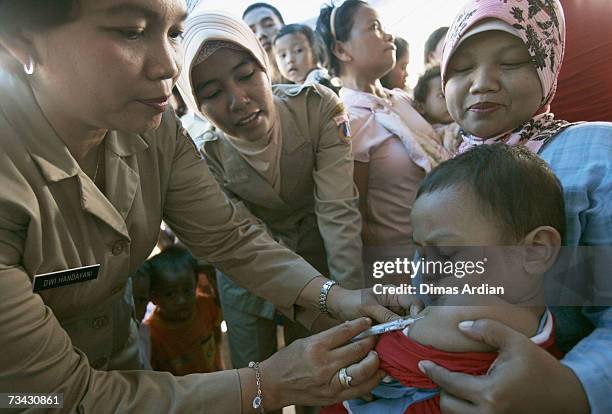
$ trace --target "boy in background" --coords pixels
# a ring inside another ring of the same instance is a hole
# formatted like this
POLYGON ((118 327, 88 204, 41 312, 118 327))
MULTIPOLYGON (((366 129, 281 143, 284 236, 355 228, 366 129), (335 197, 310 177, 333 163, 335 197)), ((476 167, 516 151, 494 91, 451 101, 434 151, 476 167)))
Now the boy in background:
POLYGON ((249 5, 244 11, 242 17, 243 21, 249 26, 266 52, 272 67, 271 80, 273 84, 284 83, 276 65, 272 47, 274 38, 278 32, 285 24, 284 20, 279 10, 271 4, 263 2, 259 2, 249 5))
POLYGON ((147 261, 151 290, 151 300, 156 306, 154 311, 144 322, 150 331, 152 349, 151 364, 154 370, 167 371, 179 376, 195 373, 213 372, 222 369, 218 344, 219 339, 217 334, 221 321, 221 316, 213 296, 198 290, 198 270, 196 261, 187 249, 173 245, 147 261))

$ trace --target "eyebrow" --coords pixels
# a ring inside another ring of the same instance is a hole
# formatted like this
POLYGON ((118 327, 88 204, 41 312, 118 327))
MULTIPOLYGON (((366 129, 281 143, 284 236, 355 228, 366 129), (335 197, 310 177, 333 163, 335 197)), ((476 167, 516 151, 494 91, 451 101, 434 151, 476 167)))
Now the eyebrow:
MULTIPOLYGON (((523 47, 526 47, 526 45, 520 44, 514 44, 512 45, 505 46, 498 51, 498 53, 503 53, 514 50, 515 49, 521 49, 522 52, 523 47)), ((470 49, 464 48, 462 50, 458 50, 457 55, 461 55, 472 56, 478 54, 478 51, 471 48, 470 49)))
POLYGON ((509 45, 503 48, 502 50, 507 50, 517 48, 523 49, 524 46, 526 49, 526 45, 522 44, 517 44, 509 45))
MULTIPOLYGON (((197 85, 195 87, 196 92, 200 91, 210 84, 218 81, 218 78, 214 78, 207 81, 197 85)), ((252 62, 252 60, 248 58, 245 58, 242 60, 237 64, 233 67, 231 69, 232 72, 243 66, 252 62)))
MULTIPOLYGON (((100 11, 106 15, 115 16, 125 14, 137 15, 138 16, 143 16, 148 19, 159 19, 160 17, 159 13, 152 9, 143 5, 127 3, 128 4, 120 4, 112 6, 100 11)), ((184 21, 188 15, 186 11, 185 11, 178 16, 178 21, 184 21)))
POLYGON ((233 67, 230 69, 233 71, 237 70, 239 68, 244 65, 251 63, 253 61, 249 58, 245 58, 242 60, 237 64, 233 67))

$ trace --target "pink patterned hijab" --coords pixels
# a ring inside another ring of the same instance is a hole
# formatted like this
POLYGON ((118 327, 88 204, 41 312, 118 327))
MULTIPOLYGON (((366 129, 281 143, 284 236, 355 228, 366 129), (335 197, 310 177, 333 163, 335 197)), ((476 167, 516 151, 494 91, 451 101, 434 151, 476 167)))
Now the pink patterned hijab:
POLYGON ((444 90, 448 79, 447 72, 449 61, 463 41, 473 35, 489 30, 499 30, 507 32, 521 39, 526 46, 531 56, 541 84, 543 100, 540 107, 530 120, 512 130, 491 138, 481 138, 462 130, 463 142, 459 148, 459 152, 464 152, 468 149, 481 144, 504 143, 511 145, 524 145, 536 153, 551 138, 571 124, 564 121, 554 119, 554 114, 550 112, 550 103, 554 96, 565 48, 565 21, 562 7, 559 0, 470 0, 454 20, 447 34, 441 66, 442 85, 444 90))

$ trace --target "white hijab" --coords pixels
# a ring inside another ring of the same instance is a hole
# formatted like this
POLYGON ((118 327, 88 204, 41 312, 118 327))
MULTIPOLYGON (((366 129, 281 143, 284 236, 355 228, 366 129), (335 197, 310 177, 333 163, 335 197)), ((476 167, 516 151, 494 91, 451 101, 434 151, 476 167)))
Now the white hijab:
MULTIPOLYGON (((186 22, 183 43, 184 52, 182 70, 178 80, 177 86, 189 110, 194 112, 199 117, 206 119, 197 104, 191 77, 192 68, 203 62, 217 50, 222 47, 245 50, 251 54, 270 79, 271 67, 265 50, 261 45, 252 31, 241 19, 225 12, 217 11, 199 10, 190 15, 186 22)), ((230 143, 252 167, 266 179, 278 193, 280 189, 280 156, 282 136, 281 123, 275 111, 272 128, 263 136, 252 140, 246 140, 224 134, 230 143)))

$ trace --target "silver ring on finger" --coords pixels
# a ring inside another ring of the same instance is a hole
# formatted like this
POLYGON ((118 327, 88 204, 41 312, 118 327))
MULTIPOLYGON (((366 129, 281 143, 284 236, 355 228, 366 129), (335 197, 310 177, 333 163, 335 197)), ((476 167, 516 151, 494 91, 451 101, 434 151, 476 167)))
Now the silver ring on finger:
POLYGON ((339 380, 343 388, 347 389, 351 387, 350 381, 351 382, 353 378, 347 374, 347 368, 342 368, 338 373, 339 380))

